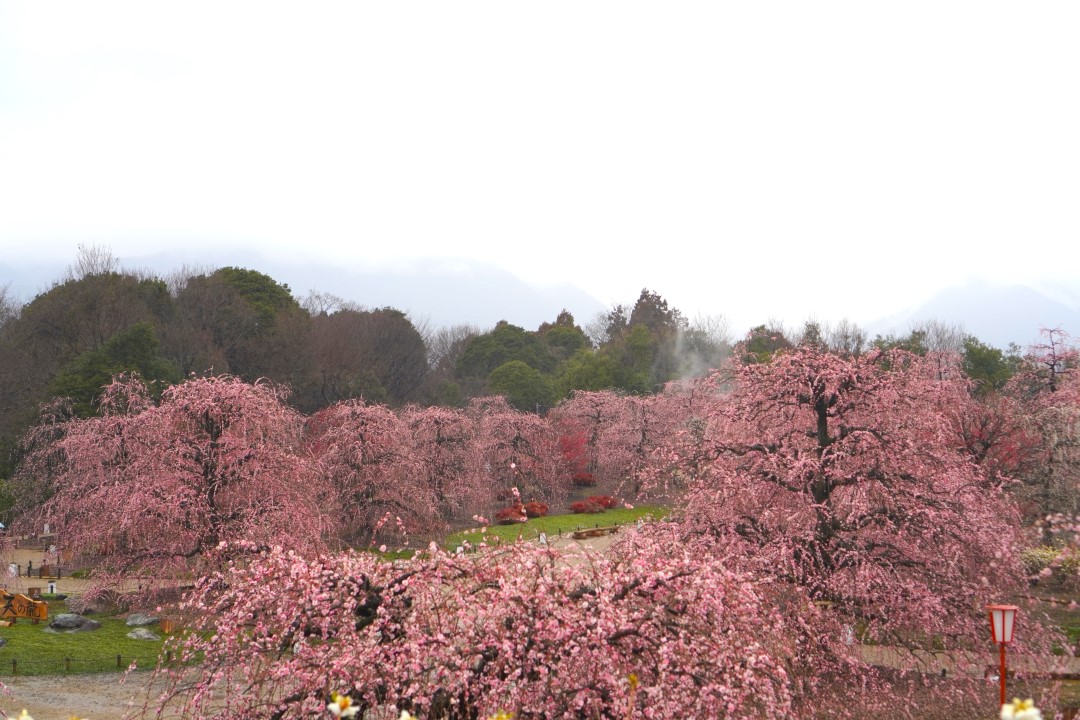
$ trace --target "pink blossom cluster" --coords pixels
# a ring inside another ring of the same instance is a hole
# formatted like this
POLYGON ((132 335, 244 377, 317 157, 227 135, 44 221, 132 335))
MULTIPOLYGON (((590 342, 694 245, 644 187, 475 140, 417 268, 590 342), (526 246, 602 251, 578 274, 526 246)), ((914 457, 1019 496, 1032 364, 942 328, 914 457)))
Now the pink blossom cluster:
POLYGON ((784 618, 763 603, 752 581, 717 562, 703 563, 691 553, 662 549, 649 554, 648 563, 612 561, 592 556, 587 563, 562 563, 553 551, 525 545, 454 556, 438 553, 394 565, 353 553, 309 559, 277 548, 205 578, 186 607, 201 623, 176 651, 185 659, 201 658, 197 667, 169 672, 169 695, 183 696, 190 717, 263 717, 302 718, 325 708, 332 691, 347 694, 361 710, 388 705, 425 718, 486 717, 503 710, 522 718, 611 717, 633 715, 648 718, 789 718, 793 701, 789 670, 797 651, 784 618), (629 676, 637 677, 638 687, 632 692, 629 676))

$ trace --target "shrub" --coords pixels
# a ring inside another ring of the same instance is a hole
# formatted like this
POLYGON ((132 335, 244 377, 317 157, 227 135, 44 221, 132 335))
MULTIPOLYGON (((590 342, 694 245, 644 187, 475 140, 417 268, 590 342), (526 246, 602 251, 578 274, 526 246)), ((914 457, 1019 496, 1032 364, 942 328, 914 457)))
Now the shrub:
POLYGON ((1025 549, 1021 552, 1020 558, 1026 572, 1032 575, 1034 575, 1047 568, 1059 557, 1059 550, 1051 546, 1044 545, 1025 549))
POLYGON ((525 507, 521 504, 517 504, 499 511, 495 515, 495 519, 498 524, 507 525, 514 524, 520 522, 524 522, 526 518, 526 512, 525 507))
POLYGON ((587 502, 592 502, 604 509, 609 509, 615 507, 616 501, 614 497, 605 495, 594 495, 587 498, 587 502))
POLYGON ((573 513, 579 514, 590 513, 602 513, 606 509, 601 505, 595 502, 591 500, 576 501, 572 503, 570 507, 573 513))
POLYGON ((1077 575, 1080 574, 1080 549, 1073 548, 1062 552, 1060 556, 1060 571, 1066 580, 1072 579, 1075 580, 1077 575))
POLYGON ((572 477, 572 482, 575 486, 582 487, 594 486, 596 483, 594 476, 591 472, 576 472, 572 477))
POLYGON ((549 508, 545 503, 534 501, 523 504, 523 508, 526 516, 530 518, 537 518, 547 516, 549 508))

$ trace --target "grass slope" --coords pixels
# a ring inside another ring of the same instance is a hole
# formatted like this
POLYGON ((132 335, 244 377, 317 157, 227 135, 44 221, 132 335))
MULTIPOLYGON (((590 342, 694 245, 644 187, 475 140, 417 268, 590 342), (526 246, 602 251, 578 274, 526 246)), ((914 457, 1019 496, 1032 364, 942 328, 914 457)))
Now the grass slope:
MULTIPOLYGON (((126 637, 134 628, 127 626, 123 617, 94 615, 93 619, 101 623, 103 627, 94 631, 69 633, 47 631, 48 621, 36 624, 21 618, 12 627, 0 627, 0 635, 7 642, 0 650, 0 678, 17 675, 61 675, 67 673, 86 673, 115 671, 119 668, 126 670, 134 660, 138 667, 148 669, 155 666, 165 638, 156 626, 148 627, 163 638, 158 640, 137 640, 126 637)), ((49 618, 67 612, 66 602, 46 596, 42 598, 49 601, 49 618)))
POLYGON ((669 514, 671 508, 655 505, 645 505, 632 508, 613 508, 601 513, 557 515, 531 519, 523 523, 515 523, 511 525, 496 525, 488 527, 481 532, 479 528, 451 534, 443 541, 443 547, 453 551, 465 541, 475 545, 483 541, 492 542, 494 538, 498 538, 498 542, 504 543, 519 540, 536 540, 542 531, 550 539, 555 539, 561 534, 568 534, 581 529, 631 524, 640 520, 649 521, 661 519, 669 514))

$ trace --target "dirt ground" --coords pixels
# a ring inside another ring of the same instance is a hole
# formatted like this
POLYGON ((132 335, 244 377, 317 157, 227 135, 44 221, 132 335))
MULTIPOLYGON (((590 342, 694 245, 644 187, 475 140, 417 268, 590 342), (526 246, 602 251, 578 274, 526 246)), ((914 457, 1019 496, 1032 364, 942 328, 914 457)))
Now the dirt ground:
POLYGON ((148 672, 125 676, 121 673, 94 674, 61 676, 7 677, 0 678, 6 688, 0 692, 0 708, 13 718, 25 708, 35 720, 67 720, 73 716, 93 720, 119 720, 144 706, 147 700, 147 684, 151 678, 148 672))

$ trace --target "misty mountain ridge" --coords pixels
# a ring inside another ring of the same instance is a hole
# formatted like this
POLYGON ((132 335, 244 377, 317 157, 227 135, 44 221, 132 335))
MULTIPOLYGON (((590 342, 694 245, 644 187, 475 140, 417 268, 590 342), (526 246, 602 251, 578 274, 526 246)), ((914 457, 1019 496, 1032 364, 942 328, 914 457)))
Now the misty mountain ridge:
POLYGON ((283 282, 287 282, 297 295, 305 295, 309 291, 333 294, 367 307, 392 307, 406 312, 417 322, 426 321, 435 327, 470 324, 487 330, 503 319, 526 329, 534 329, 544 322, 552 322, 564 308, 571 312, 579 324, 585 324, 598 313, 607 309, 606 305, 576 286, 565 284, 550 286, 533 285, 494 265, 471 261, 446 258, 427 260, 379 270, 334 268, 317 265, 294 265, 277 268, 271 262, 263 272, 283 282))
POLYGON ((1004 350, 1013 342, 1023 348, 1040 341, 1040 330, 1058 328, 1080 336, 1080 298, 1074 290, 1060 286, 1037 288, 1024 285, 995 285, 983 282, 973 283, 940 291, 918 307, 871 323, 866 328, 871 338, 877 335, 906 335, 918 324, 932 320, 961 326, 965 332, 988 344, 1004 350))

